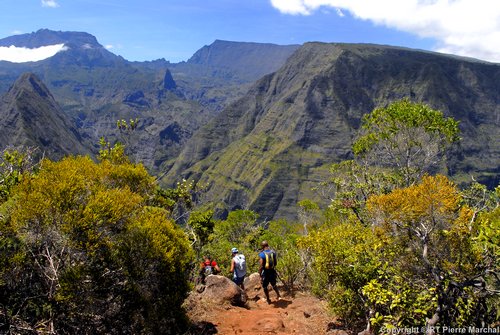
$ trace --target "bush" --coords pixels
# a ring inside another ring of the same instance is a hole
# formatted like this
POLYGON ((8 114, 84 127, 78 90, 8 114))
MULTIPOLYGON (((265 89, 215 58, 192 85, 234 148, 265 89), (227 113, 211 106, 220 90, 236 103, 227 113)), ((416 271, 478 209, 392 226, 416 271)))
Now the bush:
POLYGON ((11 198, 2 207, 0 245, 1 251, 0 296, 4 309, 5 329, 14 330, 19 327, 40 331, 77 334, 92 334, 153 333, 176 334, 183 330, 185 323, 181 305, 188 291, 187 268, 193 257, 187 239, 181 229, 167 219, 167 212, 159 208, 145 206, 156 187, 153 179, 142 166, 123 162, 115 164, 105 160, 98 164, 85 157, 69 157, 59 162, 43 161, 41 170, 37 175, 27 178, 17 187, 13 189, 11 198))

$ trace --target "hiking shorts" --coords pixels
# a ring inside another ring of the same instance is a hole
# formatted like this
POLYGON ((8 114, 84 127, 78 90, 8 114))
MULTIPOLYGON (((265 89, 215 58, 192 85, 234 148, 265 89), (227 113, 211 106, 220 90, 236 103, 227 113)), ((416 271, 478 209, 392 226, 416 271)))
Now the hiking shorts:
POLYGON ((263 288, 265 288, 270 284, 273 286, 277 285, 276 284, 277 275, 275 270, 264 270, 261 275, 262 283, 263 288))
POLYGON ((243 284, 244 280, 245 277, 243 276, 241 277, 233 277, 233 281, 236 285, 240 285, 243 284))

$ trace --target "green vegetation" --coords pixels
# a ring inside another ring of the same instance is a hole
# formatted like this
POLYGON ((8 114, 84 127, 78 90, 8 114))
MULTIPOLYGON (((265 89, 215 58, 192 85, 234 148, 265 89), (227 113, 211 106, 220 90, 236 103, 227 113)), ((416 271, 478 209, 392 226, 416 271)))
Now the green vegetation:
POLYGON ((154 180, 141 165, 134 165, 119 159, 104 159, 98 164, 86 157, 69 157, 57 162, 42 160, 40 170, 37 174, 25 173, 16 186, 10 189, 9 196, 0 209, 0 263, 1 267, 0 278, 2 310, 0 317, 2 331, 20 332, 25 331, 90 334, 101 333, 140 333, 161 332, 167 334, 178 334, 186 326, 181 305, 188 291, 188 268, 193 256, 184 232, 168 218, 169 213, 166 209, 150 205, 156 194, 154 180))
POLYGON ((353 150, 357 156, 355 160, 343 162, 332 167, 332 179, 322 185, 331 191, 331 203, 322 226, 303 239, 301 243, 312 251, 316 273, 312 283, 315 290, 327 294, 333 311, 351 325, 361 327, 362 320, 376 333, 382 328, 444 325, 458 327, 471 325, 492 324, 500 316, 498 306, 500 282, 499 278, 500 262, 497 252, 498 241, 491 237, 494 230, 498 234, 498 218, 499 196, 477 183, 462 192, 446 176, 427 176, 433 165, 440 164, 447 144, 458 139, 457 123, 422 105, 403 100, 365 116, 361 137, 354 143, 353 150))
MULTIPOLYGON (((194 274, 203 255, 208 254, 220 264, 222 275, 230 276, 231 247, 237 247, 246 257, 249 274, 257 271, 260 242, 265 239, 277 253, 279 278, 287 290, 307 290, 326 298, 332 311, 348 328, 358 331, 366 328, 375 333, 385 329, 420 326, 477 327, 493 326, 500 316, 500 185, 493 192, 477 182, 462 190, 447 177, 432 173, 441 163, 446 145, 458 139, 456 122, 425 106, 404 100, 365 116, 364 131, 354 145, 355 159, 332 165, 329 180, 324 180, 320 188, 331 200, 327 209, 306 198, 296 205, 298 222, 279 220, 269 222, 251 210, 233 210, 223 219, 217 218, 212 204, 199 204, 200 190, 196 183, 182 179, 173 190, 159 188, 143 166, 130 163, 121 145, 112 146, 102 139, 99 164, 86 157, 68 157, 58 162, 44 160, 35 164, 28 154, 6 151, 0 164, 0 330, 70 333, 182 333, 187 323, 181 305, 190 288, 189 276, 194 274), (392 156, 398 163, 384 165, 370 158, 376 155, 392 156), (418 157, 430 145, 434 159, 422 163, 418 157)), ((253 144, 273 147, 273 141, 267 139, 253 144)), ((264 165, 256 156, 247 157, 257 166, 264 165)), ((249 171, 249 175, 260 178, 259 172, 249 171)))
POLYGON ((441 112, 432 109, 425 105, 413 103, 406 99, 392 103, 385 108, 378 108, 363 117, 362 135, 353 143, 353 153, 369 160, 370 166, 376 161, 378 165, 383 164, 395 169, 402 179, 403 185, 408 186, 420 179, 424 173, 428 172, 442 161, 447 145, 459 140, 458 133, 458 122, 451 118, 445 118, 441 112))

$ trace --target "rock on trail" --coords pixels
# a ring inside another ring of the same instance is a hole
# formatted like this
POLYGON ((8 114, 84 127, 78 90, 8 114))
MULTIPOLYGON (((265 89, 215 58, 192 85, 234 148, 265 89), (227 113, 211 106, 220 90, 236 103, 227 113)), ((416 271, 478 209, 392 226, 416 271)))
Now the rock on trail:
POLYGON ((278 335, 293 334, 307 335, 332 334, 343 334, 342 330, 336 329, 335 319, 327 314, 325 302, 319 299, 304 293, 287 294, 282 288, 281 292, 282 298, 278 300, 274 291, 270 291, 271 305, 265 301, 258 274, 252 274, 245 281, 245 291, 241 290, 228 279, 221 276, 207 276, 207 285, 192 292, 185 304, 189 316, 194 325, 191 334, 196 335, 216 334, 221 335, 265 335, 274 334, 278 335))

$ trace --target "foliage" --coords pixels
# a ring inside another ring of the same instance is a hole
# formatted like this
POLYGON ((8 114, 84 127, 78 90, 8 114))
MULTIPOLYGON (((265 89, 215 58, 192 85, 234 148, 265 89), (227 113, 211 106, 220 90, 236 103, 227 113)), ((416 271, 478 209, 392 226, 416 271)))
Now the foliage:
POLYGON ((395 168, 402 178, 406 187, 418 181, 423 174, 430 171, 440 163, 445 149, 451 143, 458 141, 458 122, 451 118, 444 118, 442 113, 425 105, 411 102, 407 99, 395 102, 384 108, 378 108, 363 117, 362 134, 353 145, 353 151, 355 155, 361 156, 369 161, 395 168))
POLYGON ((20 182, 25 174, 31 174, 36 170, 38 163, 36 159, 36 153, 37 149, 28 147, 18 150, 13 150, 5 149, 0 158, 0 203, 1 203, 7 200, 10 194, 11 189, 20 182))
POLYGON ((215 225, 215 221, 213 217, 214 212, 211 210, 202 211, 204 210, 199 210, 191 213, 188 221, 186 227, 190 234, 190 238, 192 241, 192 245, 197 252, 198 250, 197 256, 200 256, 199 252, 208 242, 210 235, 213 231, 215 225))
POLYGON ((484 310, 490 297, 495 296, 495 289, 491 289, 487 284, 490 273, 498 271, 498 262, 495 266, 476 241, 484 225, 474 220, 473 210, 466 205, 462 205, 462 199, 457 188, 445 176, 425 176, 419 184, 402 189, 397 189, 386 195, 374 196, 368 200, 367 207, 372 215, 372 224, 381 228, 399 247, 396 261, 400 272, 397 276, 385 276, 384 280, 373 284, 380 284, 384 289, 365 288, 370 304, 384 318, 385 326, 418 325, 439 325, 457 326, 489 324, 494 320, 489 311, 484 310), (394 302, 404 300, 414 302, 410 305, 398 305, 398 309, 394 310, 394 302), (391 298, 385 303, 380 302, 381 297, 390 293, 391 298), (408 281, 413 283, 413 288, 406 294, 408 281), (405 281, 398 283, 395 279, 404 274, 405 281))
POLYGON ((170 218, 180 224, 184 224, 188 219, 192 209, 195 207, 197 195, 200 191, 195 183, 184 179, 177 183, 175 188, 168 188, 166 189, 158 187, 152 202, 155 205, 165 208, 169 213, 170 218))
POLYGON ((362 222, 366 222, 365 204, 370 196, 387 193, 400 183, 396 175, 384 169, 378 167, 362 165, 358 162, 354 160, 348 160, 333 165, 330 169, 330 179, 322 184, 322 189, 330 198, 330 204, 331 214, 335 214, 339 220, 348 220, 350 216, 362 222))
POLYGON ((378 270, 381 265, 380 252, 382 247, 389 242, 375 235, 370 228, 366 227, 356 220, 351 220, 345 222, 325 225, 322 229, 312 232, 300 240, 300 247, 309 249, 314 257, 313 269, 317 274, 314 285, 317 294, 321 296, 327 296, 331 308, 334 313, 343 319, 351 326, 368 317, 364 307, 364 299, 360 290, 372 280, 377 278, 378 270))
POLYGON ((314 229, 314 224, 318 222, 320 217, 320 212, 321 214, 320 208, 318 204, 308 199, 304 199, 297 203, 299 220, 303 226, 303 234, 308 235, 308 226, 313 226, 314 229))
POLYGON ((218 262, 224 275, 230 275, 231 247, 237 247, 241 253, 246 256, 247 270, 249 273, 258 271, 258 255, 256 251, 258 248, 263 229, 261 225, 257 222, 258 214, 248 210, 237 210, 229 213, 227 219, 215 222, 212 234, 209 237, 209 243, 202 248, 202 253, 209 255, 218 262))
POLYGON ((113 163, 118 164, 126 163, 129 161, 125 153, 125 147, 121 143, 117 143, 112 146, 111 143, 105 140, 104 137, 101 137, 99 143, 101 147, 98 157, 100 161, 108 160, 113 163))
POLYGON ((128 132, 136 130, 137 126, 139 121, 138 118, 134 118, 136 119, 130 119, 130 121, 128 123, 127 121, 123 119, 117 120, 116 125, 117 129, 121 132, 128 132))
POLYGON ((59 162, 44 161, 40 172, 35 176, 26 177, 12 192, 10 199, 1 207, 5 215, 0 221, 1 275, 0 284, 6 329, 16 331, 19 327, 46 332, 91 334, 96 333, 164 333, 168 334, 179 333, 184 325, 181 304, 188 290, 187 271, 192 255, 187 238, 180 228, 167 219, 168 214, 164 209, 147 206, 155 191, 155 183, 143 167, 119 160, 121 164, 106 159, 97 164, 86 157, 68 157, 59 162))
POLYGON ((490 292, 487 293, 493 292, 497 293, 487 302, 490 304, 487 308, 492 311, 496 311, 496 319, 500 319, 500 234, 500 185, 496 189, 494 194, 495 204, 491 209, 480 213, 478 219, 478 233, 475 241, 484 255, 485 271, 488 271, 485 277, 486 284, 484 288, 490 292))
POLYGON ((342 206, 331 205, 325 222, 299 240, 299 246, 309 251, 313 260, 313 288, 315 293, 326 297, 333 311, 351 327, 365 328, 360 324, 364 319, 373 331, 377 332, 382 328, 447 325, 453 327, 492 325, 499 315, 499 230, 498 193, 489 192, 482 185, 472 185, 470 189, 461 191, 445 176, 424 176, 420 183, 407 187, 381 192, 377 189, 364 188, 364 183, 347 185, 359 193, 353 192, 359 200, 361 216, 349 210, 342 212, 342 206))

